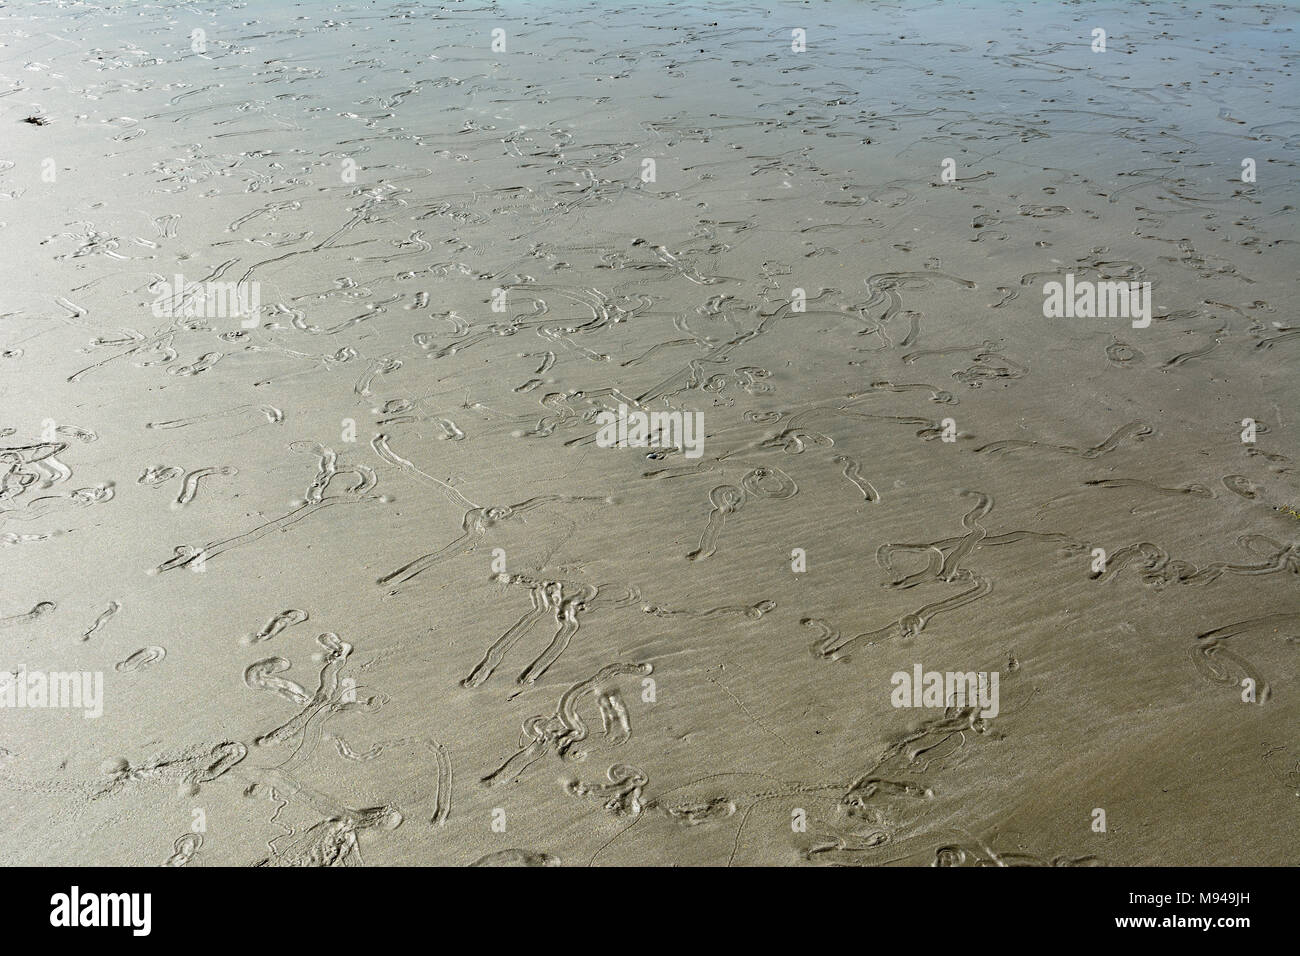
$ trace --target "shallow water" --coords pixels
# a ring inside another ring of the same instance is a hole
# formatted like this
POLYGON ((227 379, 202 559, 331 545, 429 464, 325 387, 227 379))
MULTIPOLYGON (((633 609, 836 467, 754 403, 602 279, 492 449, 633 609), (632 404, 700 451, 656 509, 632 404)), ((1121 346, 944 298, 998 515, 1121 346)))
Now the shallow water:
POLYGON ((0 668, 101 674, 103 716, 37 706, 0 709, 0 838, 10 863, 247 864, 1289 864, 1297 858, 1300 517, 1296 430, 1296 9, 1291 5, 861 4, 282 4, 262 0, 212 12, 174 3, 9 3, 0 30, 0 668), (1151 319, 1044 316, 1046 284, 1076 281, 1151 283, 1151 319), (892 676, 922 671, 998 673, 998 710, 896 706, 892 676), (620 409, 701 414, 701 448, 602 447, 597 416, 620 409))

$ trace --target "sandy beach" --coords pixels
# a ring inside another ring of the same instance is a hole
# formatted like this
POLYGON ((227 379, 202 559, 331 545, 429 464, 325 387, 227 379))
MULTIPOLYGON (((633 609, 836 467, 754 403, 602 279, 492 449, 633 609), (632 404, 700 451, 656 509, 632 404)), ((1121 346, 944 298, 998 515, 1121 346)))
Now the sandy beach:
POLYGON ((1295 4, 811 3, 19 3, 0 4, 0 665, 0 814, 3 863, 28 865, 1083 866, 1295 865, 1300 856, 1300 570, 1297 25, 1295 4))

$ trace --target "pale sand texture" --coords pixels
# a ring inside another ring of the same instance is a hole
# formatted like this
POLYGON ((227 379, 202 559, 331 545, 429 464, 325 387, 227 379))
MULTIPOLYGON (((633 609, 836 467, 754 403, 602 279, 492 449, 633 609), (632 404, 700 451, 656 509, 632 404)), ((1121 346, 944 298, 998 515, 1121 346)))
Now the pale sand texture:
POLYGON ((0 262, 0 668, 104 672, 104 716, 35 709, 0 710, 0 840, 4 863, 245 865, 256 863, 864 864, 905 863, 1296 864, 1300 755, 1297 447, 1295 7, 1272 4, 780 4, 309 4, 6 3, 0 33, 0 262), (623 402, 704 413, 703 457, 596 446, 594 416, 623 402), (1000 672, 1000 714, 893 708, 890 675, 924 670, 1000 672), (1153 283, 1154 320, 1043 317, 1043 285, 1064 277, 1153 283), (260 289, 261 319, 155 317, 158 283, 175 275, 260 289), (249 639, 289 610, 278 633, 249 639))

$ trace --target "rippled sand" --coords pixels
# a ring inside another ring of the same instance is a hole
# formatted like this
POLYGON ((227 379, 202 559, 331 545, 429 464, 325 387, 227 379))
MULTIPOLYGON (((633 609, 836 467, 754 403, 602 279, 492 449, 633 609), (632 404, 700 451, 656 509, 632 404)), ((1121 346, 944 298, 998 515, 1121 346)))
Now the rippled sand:
POLYGON ((6 863, 127 864, 1290 864, 1298 858, 1300 489, 1297 482, 1296 8, 1270 4, 784 4, 294 4, 259 1, 215 12, 177 3, 9 3, 0 30, 0 668, 103 674, 103 716, 29 707, 0 710, 0 836, 6 863), (596 415, 619 407, 703 413, 703 451, 600 446, 596 415), (1151 283, 1153 319, 1044 317, 1044 284, 1075 279, 1151 283), (998 672, 999 712, 894 707, 891 674, 998 672), (260 296, 259 315, 158 313, 175 275, 260 296))

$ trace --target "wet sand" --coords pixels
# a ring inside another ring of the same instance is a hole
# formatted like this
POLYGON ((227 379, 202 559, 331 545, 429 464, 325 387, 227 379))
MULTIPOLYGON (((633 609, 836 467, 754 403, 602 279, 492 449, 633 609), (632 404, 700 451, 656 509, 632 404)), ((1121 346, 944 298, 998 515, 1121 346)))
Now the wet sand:
POLYGON ((0 838, 8 864, 265 865, 1138 865, 1295 864, 1300 783, 1300 484, 1297 480, 1297 155, 1295 6, 917 4, 290 4, 261 1, 213 12, 179 4, 8 4, 0 32, 0 670, 102 674, 102 716, 32 705, 0 708, 0 838), (1047 283, 1150 282, 1151 319, 1044 316, 1047 283), (602 446, 597 415, 630 411, 701 413, 702 449, 602 446), (892 675, 929 671, 998 674, 998 706, 898 707, 892 675), (236 306, 166 309, 173 278, 234 290, 236 306))

